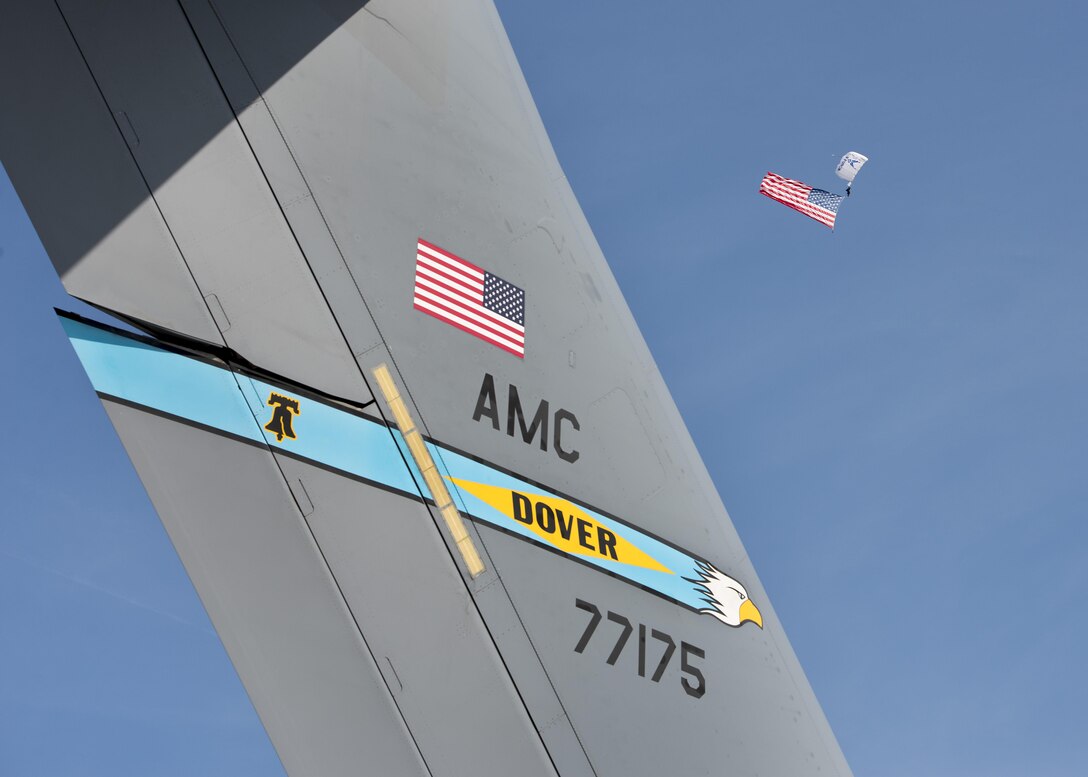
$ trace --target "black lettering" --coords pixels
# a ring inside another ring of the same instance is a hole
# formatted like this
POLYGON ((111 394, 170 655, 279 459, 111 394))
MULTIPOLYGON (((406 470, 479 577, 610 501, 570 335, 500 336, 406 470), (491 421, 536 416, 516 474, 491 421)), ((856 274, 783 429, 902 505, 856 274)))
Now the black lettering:
POLYGON ((600 554, 609 556, 614 560, 618 560, 615 547, 617 540, 616 536, 608 530, 599 526, 598 529, 598 542, 600 554))
POLYGON ((563 447, 561 439, 562 437, 562 424, 565 420, 569 422, 574 431, 580 430, 580 425, 576 417, 571 412, 561 408, 555 413, 554 424, 554 436, 553 447, 561 459, 570 463, 577 461, 580 456, 580 452, 576 450, 568 450, 563 447))
POLYGON ((646 626, 643 624, 639 624, 638 666, 638 674, 642 677, 646 677, 646 643, 647 639, 646 632, 646 626))
POLYGON ((485 374, 472 419, 478 422, 483 417, 490 417, 493 427, 496 431, 500 430, 500 423, 493 375, 485 374))
MULTIPOLYGON (((641 677, 648 677, 654 684, 661 681, 677 648, 676 642, 669 634, 641 623, 634 624, 625 616, 609 610, 606 619, 621 626, 616 642, 606 660, 608 665, 615 666, 634 631, 634 626, 638 625, 637 674, 641 677), (649 674, 648 635, 657 641, 664 643, 664 650, 651 676, 649 674)), ((681 684, 685 693, 697 699, 706 694, 706 679, 699 667, 693 665, 692 658, 705 659, 705 650, 681 640, 680 646, 681 660, 681 684)), ((591 618, 574 649, 578 653, 583 653, 602 620, 601 611, 595 604, 576 598, 576 607, 590 614, 591 618)), ((583 521, 579 521, 581 532, 583 521)))
POLYGON ((583 519, 577 519, 578 529, 578 540, 580 545, 590 550, 597 550, 594 546, 590 544, 590 531, 592 524, 583 519))
POLYGON ((689 655, 693 655, 699 658, 705 658, 705 653, 702 649, 681 641, 681 672, 689 675, 695 679, 695 683, 690 683, 687 677, 681 678, 681 683, 685 693, 697 699, 704 695, 706 685, 705 678, 700 669, 692 665, 689 661, 689 655))
POLYGON ((582 653, 584 650, 602 618, 602 616, 598 608, 593 604, 576 598, 576 607, 585 611, 591 613, 591 619, 586 628, 582 636, 574 649, 578 653, 582 653))
POLYGON ((555 520, 555 516, 550 506, 542 502, 537 502, 535 510, 536 518, 537 522, 541 529, 548 533, 554 533, 556 524, 555 520))
POLYGON ((512 491, 512 499, 514 518, 518 521, 527 524, 532 524, 533 520, 532 515, 532 505, 529 499, 523 495, 512 491))
POLYGON ((515 418, 516 416, 522 439, 525 442, 531 445, 539 430, 541 435, 540 442, 540 449, 546 452, 547 448, 549 406, 547 400, 542 400, 533 418, 530 426, 526 427, 525 420, 517 388, 512 383, 509 387, 509 393, 507 413, 507 434, 511 437, 515 436, 515 418))
POLYGON ((656 629, 652 629, 651 633, 653 638, 666 643, 666 648, 658 665, 651 679, 655 683, 660 681, 671 658, 676 648, 675 643, 669 634, 660 631, 656 629))
POLYGON ((614 647, 607 660, 608 665, 615 665, 633 630, 632 624, 625 616, 609 611, 607 614, 608 619, 621 625, 623 629, 614 647))
MULTIPOLYGON (((519 389, 514 384, 508 384, 506 415, 506 433, 511 437, 519 436, 526 444, 535 445, 539 436, 539 449, 547 452, 549 440, 549 423, 552 423, 551 438, 552 446, 559 458, 571 464, 579 460, 581 453, 570 444, 571 434, 580 430, 580 424, 574 413, 562 408, 556 410, 553 418, 548 400, 541 400, 531 418, 527 421, 525 411, 520 399, 519 389), (563 433, 567 432, 567 444, 564 445, 563 433)), ((493 429, 497 431, 501 430, 500 409, 493 375, 485 372, 472 417, 477 423, 485 418, 489 420, 493 429)))
POLYGON ((559 530, 561 535, 564 540, 570 540, 575 517, 569 516, 565 522, 564 520, 565 516, 561 510, 556 510, 558 521, 559 530))

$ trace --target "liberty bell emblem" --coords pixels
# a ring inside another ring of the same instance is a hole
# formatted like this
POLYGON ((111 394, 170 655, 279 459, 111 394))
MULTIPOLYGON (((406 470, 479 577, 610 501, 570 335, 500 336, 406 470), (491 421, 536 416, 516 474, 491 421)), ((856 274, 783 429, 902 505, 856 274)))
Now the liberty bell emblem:
POLYGON ((266 404, 274 409, 271 420, 263 428, 275 435, 277 442, 282 442, 284 438, 297 439, 293 426, 293 416, 300 414, 299 402, 295 399, 272 392, 269 397, 266 404))

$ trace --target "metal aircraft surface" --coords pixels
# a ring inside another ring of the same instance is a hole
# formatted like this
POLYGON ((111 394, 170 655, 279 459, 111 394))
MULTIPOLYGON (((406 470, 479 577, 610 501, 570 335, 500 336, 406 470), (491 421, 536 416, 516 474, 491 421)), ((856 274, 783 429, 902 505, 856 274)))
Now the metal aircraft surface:
POLYGON ((142 337, 75 316, 61 316, 72 344, 133 462, 288 772, 292 775, 850 775, 850 771, 553 153, 491 0, 310 0, 63 0, 44 4, 5 0, 0 38, 0 156, 68 292, 143 330, 142 337))

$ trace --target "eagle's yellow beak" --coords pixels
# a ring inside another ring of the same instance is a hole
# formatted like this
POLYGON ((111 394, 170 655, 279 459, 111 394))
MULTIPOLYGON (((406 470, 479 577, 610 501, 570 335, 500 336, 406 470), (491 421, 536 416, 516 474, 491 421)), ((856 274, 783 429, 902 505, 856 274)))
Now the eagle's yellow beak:
POLYGON ((750 599, 746 599, 741 605, 739 612, 741 623, 748 621, 755 622, 762 630, 763 626, 762 616, 760 612, 750 599))

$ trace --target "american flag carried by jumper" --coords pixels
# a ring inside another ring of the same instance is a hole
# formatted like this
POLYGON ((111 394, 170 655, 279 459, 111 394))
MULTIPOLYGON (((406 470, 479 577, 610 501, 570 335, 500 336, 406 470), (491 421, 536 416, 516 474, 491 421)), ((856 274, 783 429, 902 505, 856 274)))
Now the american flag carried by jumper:
POLYGON ((768 172, 762 180, 759 192, 808 216, 833 229, 837 211, 844 197, 823 190, 814 188, 796 180, 790 179, 768 172))
POLYGON ((520 288, 421 238, 418 242, 414 292, 414 308, 524 359, 525 329, 525 292, 520 288))

